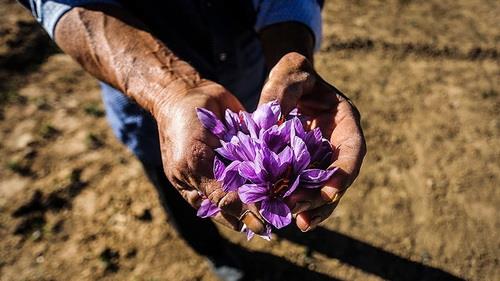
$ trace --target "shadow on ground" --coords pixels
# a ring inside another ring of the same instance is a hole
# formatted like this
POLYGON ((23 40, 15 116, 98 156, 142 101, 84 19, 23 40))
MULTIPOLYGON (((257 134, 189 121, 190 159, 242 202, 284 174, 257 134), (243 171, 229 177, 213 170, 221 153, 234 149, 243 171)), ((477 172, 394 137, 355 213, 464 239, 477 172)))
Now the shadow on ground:
MULTIPOLYGON (((306 246, 312 251, 316 251, 366 272, 387 280, 465 280, 446 271, 401 257, 338 232, 319 227, 306 236, 296 231, 290 230, 283 230, 276 233, 282 238, 306 246)), ((259 252, 252 252, 233 245, 237 254, 241 256, 247 266, 247 272, 252 272, 261 280, 340 280, 291 263, 282 258, 270 254, 259 252)))
MULTIPOLYGON (((293 230, 282 230, 277 233, 280 237, 305 246, 312 251, 316 251, 366 272, 387 280, 451 280, 462 281, 463 279, 443 270, 404 258, 335 231, 319 227, 306 236, 293 230)), ((237 245, 231 244, 231 250, 242 259, 245 265, 245 271, 250 273, 252 278, 265 281, 270 280, 310 280, 314 281, 331 280, 341 280, 294 264, 282 258, 267 253, 250 251, 237 245)))

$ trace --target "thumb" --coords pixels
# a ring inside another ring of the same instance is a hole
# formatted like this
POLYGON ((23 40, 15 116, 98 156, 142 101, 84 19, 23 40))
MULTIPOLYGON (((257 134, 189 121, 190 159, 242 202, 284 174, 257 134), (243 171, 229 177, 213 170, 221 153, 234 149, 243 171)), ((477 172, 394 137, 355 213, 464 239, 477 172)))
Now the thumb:
POLYGON ((259 102, 260 105, 277 99, 281 106, 282 112, 285 115, 289 113, 292 109, 296 107, 300 98, 311 91, 316 81, 317 76, 311 64, 307 59, 307 58, 297 53, 290 53, 282 57, 279 62, 271 70, 267 81, 263 88, 259 102))

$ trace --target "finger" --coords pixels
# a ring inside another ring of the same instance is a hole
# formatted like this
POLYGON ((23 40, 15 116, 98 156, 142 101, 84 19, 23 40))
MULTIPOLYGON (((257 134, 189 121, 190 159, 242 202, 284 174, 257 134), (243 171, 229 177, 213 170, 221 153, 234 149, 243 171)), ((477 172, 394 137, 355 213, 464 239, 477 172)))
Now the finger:
MULTIPOLYGON (((184 161, 178 162, 174 169, 170 170, 169 174, 172 182, 179 188, 183 188, 187 190, 197 190, 207 197, 220 208, 222 213, 226 216, 232 216, 231 221, 242 219, 249 229, 258 234, 264 233, 265 229, 265 224, 255 206, 243 204, 239 198, 238 194, 234 191, 230 192, 224 192, 220 183, 213 179, 213 160, 215 156, 212 149, 207 149, 207 146, 201 142, 194 142, 191 146, 188 157, 184 155, 183 159, 190 159, 190 161, 184 161), (248 210, 252 212, 242 217, 248 210)), ((165 169, 166 173, 169 170, 165 169)))
POLYGON ((338 202, 334 204, 326 205, 321 207, 298 214, 296 218, 296 224, 299 229, 304 232, 310 231, 316 227, 330 216, 338 204, 338 202))
POLYGON ((267 103, 274 100, 278 100, 281 106, 282 112, 285 115, 289 113, 292 109, 296 107, 300 98, 311 90, 316 80, 316 75, 311 63, 303 56, 297 53, 291 53, 286 55, 274 66, 269 75, 269 78, 263 88, 260 99, 259 104, 267 103))
POLYGON ((330 167, 339 167, 338 171, 334 174, 321 190, 325 200, 332 200, 339 193, 349 187, 357 176, 361 167, 363 159, 366 153, 366 147, 357 112, 352 105, 345 100, 338 104, 338 111, 335 118, 335 127, 331 135, 330 141, 336 150, 336 155, 335 160, 330 167))
MULTIPOLYGON (((236 231, 240 231, 242 227, 244 223, 249 229, 258 234, 264 233, 265 227, 262 219, 255 215, 258 212, 255 206, 247 206, 240 203, 239 199, 235 199, 236 192, 227 193, 220 199, 217 205, 222 210, 212 218, 217 222, 227 227, 236 231)), ((182 196, 192 207, 196 209, 200 208, 202 200, 201 192, 180 181, 175 181, 174 186, 182 196)), ((214 195, 213 199, 218 200, 214 195)))
POLYGON ((287 204, 290 208, 293 214, 298 214, 306 211, 315 209, 328 204, 333 204, 338 202, 343 195, 343 192, 337 193, 337 196, 333 196, 333 198, 327 197, 321 193, 323 193, 321 189, 299 189, 285 199, 287 204))
POLYGON ((247 226, 252 231, 257 234, 263 234, 265 231, 265 223, 260 214, 256 206, 252 204, 248 205, 242 203, 236 191, 224 192, 220 186, 220 183, 216 182, 212 182, 211 186, 205 186, 204 189, 207 190, 207 195, 210 200, 220 208, 222 213, 231 216, 247 226))
POLYGON ((297 214, 302 212, 320 207, 326 203, 323 199, 321 195, 320 190, 300 188, 293 193, 285 199, 286 204, 288 205, 291 210, 292 214, 297 214))
POLYGON ((218 212, 212 219, 218 223, 219 223, 235 231, 240 231, 242 227, 241 223, 239 220, 232 216, 224 213, 225 212, 218 212))

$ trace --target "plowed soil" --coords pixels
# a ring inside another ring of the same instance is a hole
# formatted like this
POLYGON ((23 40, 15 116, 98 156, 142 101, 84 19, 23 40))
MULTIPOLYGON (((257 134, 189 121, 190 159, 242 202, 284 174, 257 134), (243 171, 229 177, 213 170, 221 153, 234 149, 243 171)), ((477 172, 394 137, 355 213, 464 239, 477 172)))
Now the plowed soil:
MULTIPOLYGON (((362 114, 368 152, 361 174, 330 219, 315 231, 304 234, 292 228, 276 235, 270 243, 256 238, 249 242, 240 234, 222 230, 248 268, 261 280, 500 280, 500 216, 500 99, 499 94, 500 2, 487 0, 357 1, 328 1, 323 11, 324 33, 321 51, 316 55, 316 66, 323 76, 352 98, 362 114)), ((154 189, 144 176, 140 164, 127 149, 114 138, 106 122, 97 82, 72 60, 57 49, 28 12, 13 0, 0 0, 0 280, 217 280, 204 259, 196 254, 178 237, 161 208, 154 189)))

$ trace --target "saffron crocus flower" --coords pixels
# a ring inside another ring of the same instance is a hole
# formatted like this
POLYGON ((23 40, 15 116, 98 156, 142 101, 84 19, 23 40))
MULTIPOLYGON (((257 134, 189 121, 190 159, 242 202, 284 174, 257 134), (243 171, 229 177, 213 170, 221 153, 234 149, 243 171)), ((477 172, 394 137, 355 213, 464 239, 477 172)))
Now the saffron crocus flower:
MULTIPOLYGON (((329 141, 323 138, 319 128, 309 131, 305 130, 303 122, 306 118, 295 109, 287 116, 282 116, 278 101, 262 104, 254 113, 242 112, 236 113, 229 110, 225 112, 224 120, 220 120, 211 112, 205 109, 197 109, 197 113, 202 125, 216 136, 220 141, 221 147, 214 150, 217 154, 214 160, 214 178, 221 183, 224 192, 237 191, 242 202, 248 204, 255 203, 260 213, 267 223, 263 238, 270 238, 271 225, 279 229, 291 223, 292 218, 290 208, 285 204, 284 200, 299 188, 320 188, 335 173, 336 169, 327 169, 332 161, 333 150, 329 141)), ((213 216, 220 210, 207 199, 202 202, 202 208, 198 212, 199 216, 206 217, 213 216)), ((255 234, 245 227, 241 230, 246 232, 249 239, 255 234)))
POLYGON ((264 146, 257 154, 255 161, 245 161, 239 164, 239 172, 241 176, 246 178, 251 182, 241 186, 238 191, 241 200, 245 203, 260 203, 260 212, 264 219, 278 229, 290 224, 291 220, 291 212, 288 206, 285 204, 284 199, 294 192, 300 183, 304 183, 304 187, 311 188, 315 188, 320 186, 329 179, 336 170, 306 169, 309 165, 311 160, 310 155, 303 140, 295 136, 290 146, 285 147, 278 155, 264 146))

